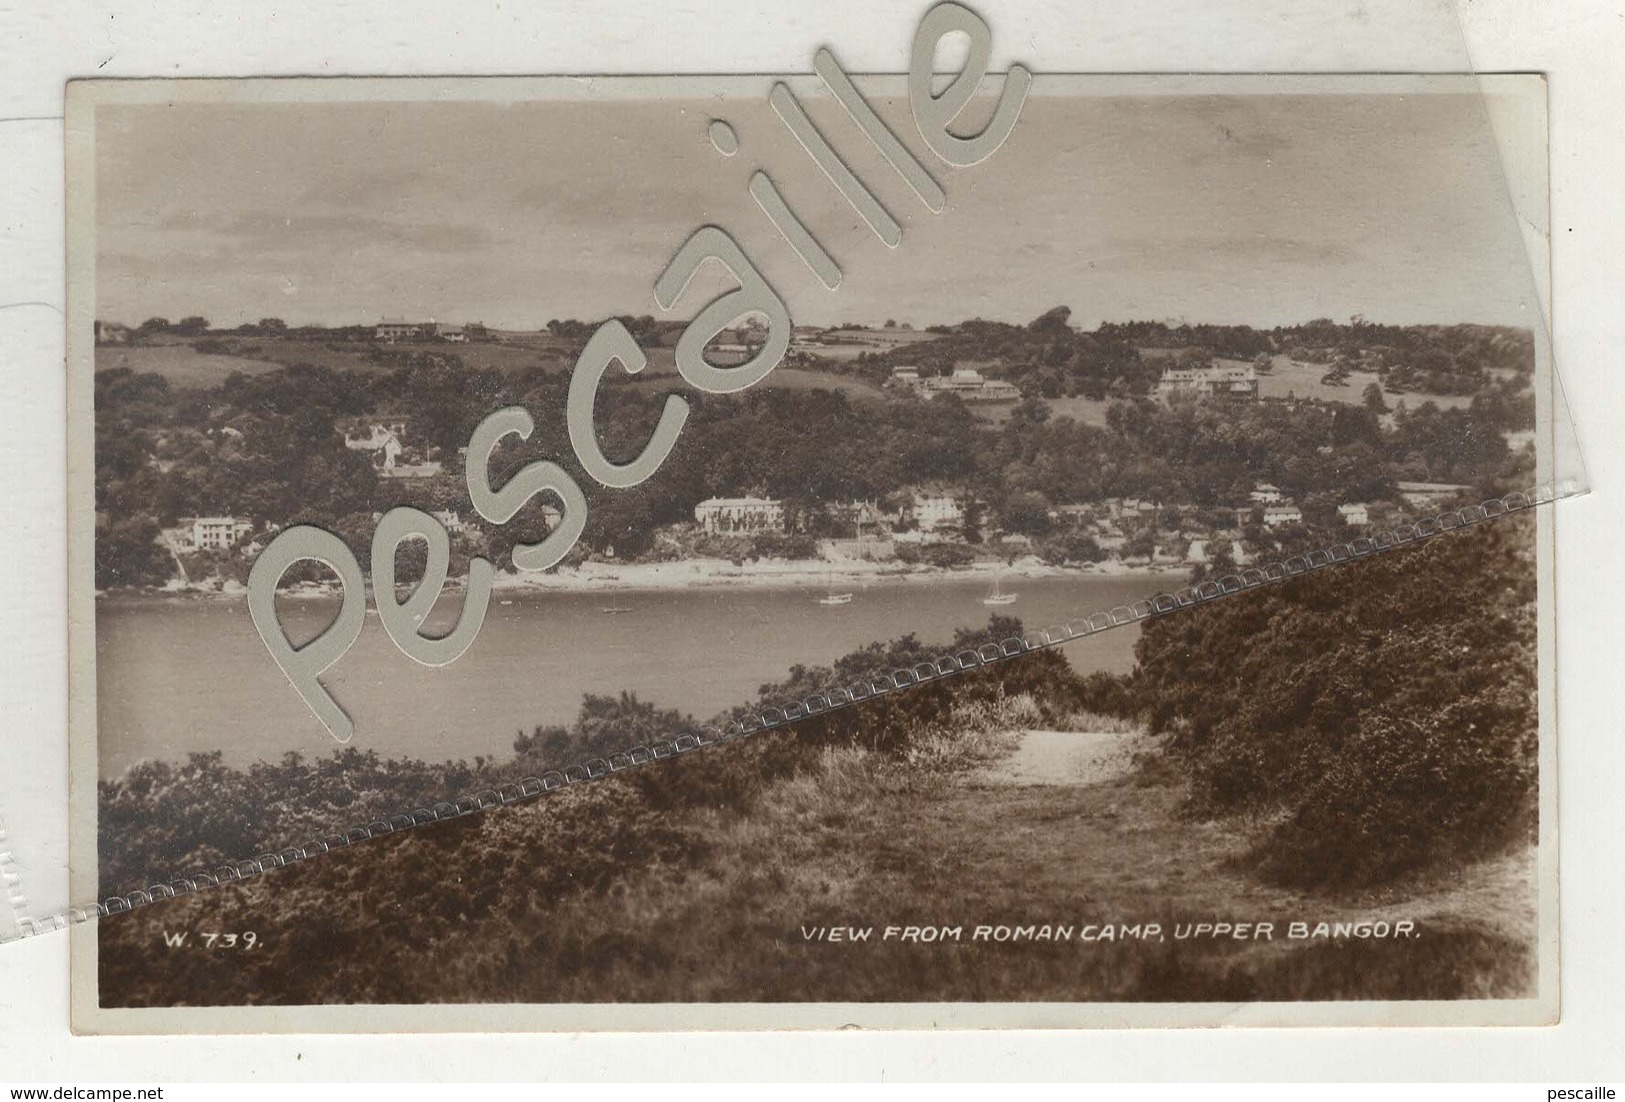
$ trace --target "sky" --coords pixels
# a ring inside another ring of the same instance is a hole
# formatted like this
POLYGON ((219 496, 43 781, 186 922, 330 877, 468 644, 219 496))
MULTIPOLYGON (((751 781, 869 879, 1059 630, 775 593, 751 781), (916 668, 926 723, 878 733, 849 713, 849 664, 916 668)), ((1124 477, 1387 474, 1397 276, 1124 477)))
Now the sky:
POLYGON ((1009 141, 980 165, 951 169, 928 153, 901 100, 876 98, 875 106, 948 192, 946 210, 930 213, 829 98, 807 94, 808 112, 905 229, 894 251, 870 233, 767 106, 768 77, 756 94, 701 95, 693 83, 631 97, 580 91, 570 100, 102 104, 96 108, 97 317, 134 324, 150 316, 202 315, 222 327, 274 316, 293 324, 371 323, 386 315, 534 330, 553 318, 646 314, 685 320, 728 283, 703 277, 665 314, 653 299, 653 281, 689 233, 710 222, 729 230, 783 298, 796 324, 901 320, 920 326, 978 317, 1021 323, 1064 303, 1079 325, 1144 318, 1266 326, 1360 314, 1375 322, 1529 324, 1531 282, 1480 103, 1463 94, 1102 95, 1072 93, 1040 76, 1009 141), (796 258, 746 192, 749 176, 763 167, 845 273, 839 290, 828 292, 796 258), (734 125, 742 149, 725 158, 706 139, 707 123, 720 116, 734 125))

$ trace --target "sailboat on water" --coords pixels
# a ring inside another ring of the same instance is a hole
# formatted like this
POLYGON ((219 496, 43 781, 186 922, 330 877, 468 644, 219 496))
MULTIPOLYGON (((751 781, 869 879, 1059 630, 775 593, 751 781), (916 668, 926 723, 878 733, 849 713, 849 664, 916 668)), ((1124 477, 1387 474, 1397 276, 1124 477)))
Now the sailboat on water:
POLYGON ((832 570, 828 593, 817 601, 820 605, 829 607, 846 605, 852 602, 854 595, 851 591, 839 593, 835 592, 832 570))
POLYGON ((1003 592, 1001 586, 1001 576, 996 572, 991 592, 981 602, 986 606, 1003 606, 1011 604, 1017 600, 1018 594, 1013 592, 1003 592))

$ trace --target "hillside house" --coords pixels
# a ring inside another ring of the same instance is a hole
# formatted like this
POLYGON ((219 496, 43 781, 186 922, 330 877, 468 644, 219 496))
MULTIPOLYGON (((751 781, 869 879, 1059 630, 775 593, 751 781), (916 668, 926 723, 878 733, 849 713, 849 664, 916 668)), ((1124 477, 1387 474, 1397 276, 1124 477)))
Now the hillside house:
POLYGON ((392 415, 379 415, 372 418, 355 418, 338 420, 335 424, 343 436, 346 447, 352 450, 375 451, 385 448, 392 440, 398 447, 403 447, 409 423, 405 417, 392 415))
POLYGON ((711 498, 699 503, 694 510, 695 519, 708 535, 747 535, 784 532, 785 516, 782 501, 747 496, 736 498, 711 498))
POLYGON ((418 323, 409 322, 401 318, 384 318, 375 326, 374 335, 376 340, 388 343, 405 340, 414 340, 423 336, 423 327, 418 323))
POLYGON ((449 534, 460 534, 468 530, 469 526, 462 520, 458 512, 454 510, 431 511, 430 515, 442 525, 449 534))
POLYGON ((1257 375, 1253 365, 1239 366, 1219 366, 1196 368, 1169 368, 1164 370, 1157 385, 1157 393, 1164 398, 1179 394, 1191 394, 1200 397, 1220 397, 1246 400, 1255 399, 1259 396, 1257 375))
POLYGON ((1289 504, 1279 504, 1264 507, 1263 512, 1263 522, 1266 527, 1275 527, 1287 524, 1302 523, 1303 517, 1301 511, 1297 506, 1289 504))
POLYGON ((876 536, 885 532, 887 527, 885 515, 875 501, 855 501, 830 505, 830 515, 839 522, 850 526, 856 537, 876 536))
POLYGON ((1350 503, 1337 506, 1337 513, 1344 523, 1351 526, 1366 526, 1371 523, 1368 504, 1364 503, 1350 503))
POLYGON ((964 507, 954 496, 946 494, 930 494, 916 493, 908 507, 908 512, 916 525, 923 532, 957 531, 963 527, 965 518, 964 507))
POLYGON ((923 378, 916 385, 917 391, 924 397, 933 398, 943 394, 955 394, 964 401, 973 403, 1014 402, 1021 398, 1021 391, 1012 384, 1002 380, 987 379, 976 368, 956 368, 951 375, 923 378))
POLYGON ((197 550, 229 550, 240 539, 253 531, 253 523, 250 519, 230 516, 195 517, 191 522, 189 538, 191 546, 197 550))

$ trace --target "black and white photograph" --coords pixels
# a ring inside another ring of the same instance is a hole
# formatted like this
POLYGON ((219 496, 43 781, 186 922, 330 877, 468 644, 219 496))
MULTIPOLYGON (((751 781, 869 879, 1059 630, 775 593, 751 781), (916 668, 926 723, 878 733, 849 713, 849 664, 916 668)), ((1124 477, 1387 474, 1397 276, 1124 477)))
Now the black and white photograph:
POLYGON ((1013 68, 960 82, 849 76, 822 50, 813 76, 77 82, 68 97, 74 892, 106 913, 74 930, 74 1027, 89 1032, 1430 1024, 1551 1024, 1558 1008, 1549 514, 1566 425, 1517 202, 1544 218, 1544 80, 1506 77, 1493 91, 1535 135, 1529 184, 1501 162, 1480 81, 1446 77, 1068 77, 1013 68))

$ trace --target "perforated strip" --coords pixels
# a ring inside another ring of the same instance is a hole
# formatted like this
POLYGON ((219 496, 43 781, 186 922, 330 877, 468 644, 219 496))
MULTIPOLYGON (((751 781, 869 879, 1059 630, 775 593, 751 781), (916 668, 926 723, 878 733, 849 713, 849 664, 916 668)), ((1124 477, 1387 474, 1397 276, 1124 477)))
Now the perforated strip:
POLYGON ((560 789, 795 722, 1070 641, 1302 575, 1579 494, 1580 485, 1564 481, 1439 514, 1386 531, 1133 602, 964 651, 764 709, 724 727, 707 724, 697 733, 642 745, 433 805, 407 811, 310 842, 87 904, 42 919, 18 915, 18 932, 0 941, 39 934, 241 880, 378 837, 531 799, 560 789))
POLYGON ((5 819, 0 815, 0 942, 18 937, 22 924, 27 921, 27 901, 22 882, 22 872, 10 847, 5 819))

